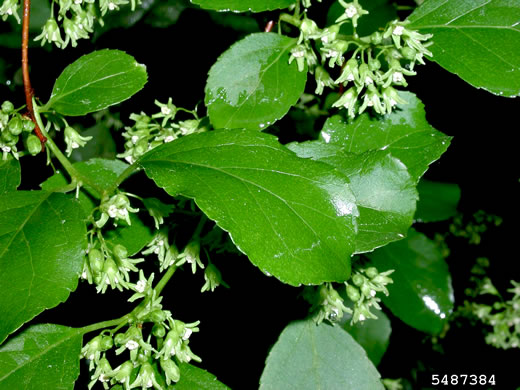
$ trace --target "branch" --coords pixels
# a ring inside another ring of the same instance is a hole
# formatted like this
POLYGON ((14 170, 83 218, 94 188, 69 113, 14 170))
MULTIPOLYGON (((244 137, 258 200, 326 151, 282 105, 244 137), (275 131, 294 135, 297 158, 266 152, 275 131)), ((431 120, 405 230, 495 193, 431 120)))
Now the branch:
POLYGON ((35 125, 35 132, 40 140, 42 147, 42 151, 44 151, 47 139, 43 134, 36 121, 34 115, 34 110, 32 101, 33 95, 33 91, 30 80, 29 73, 28 47, 29 37, 30 7, 30 0, 24 0, 22 32, 22 67, 24 87, 27 108, 29 112, 29 116, 35 125))

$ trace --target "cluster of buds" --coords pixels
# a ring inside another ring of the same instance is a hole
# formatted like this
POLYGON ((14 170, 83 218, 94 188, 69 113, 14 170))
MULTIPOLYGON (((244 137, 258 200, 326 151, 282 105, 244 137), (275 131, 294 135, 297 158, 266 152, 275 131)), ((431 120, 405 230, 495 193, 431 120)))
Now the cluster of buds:
POLYGON ((313 306, 311 309, 314 313, 313 319, 319 324, 325 319, 332 322, 340 321, 344 314, 345 313, 352 313, 352 310, 344 305, 344 300, 332 286, 330 283, 326 283, 318 287, 318 291, 313 298, 313 306))
POLYGON ((206 130, 201 126, 201 122, 197 117, 195 112, 176 107, 170 98, 167 103, 154 102, 160 108, 159 112, 151 116, 144 114, 131 114, 130 119, 135 122, 133 126, 126 127, 123 136, 126 140, 125 145, 125 152, 117 156, 123 158, 128 162, 132 164, 138 158, 148 151, 153 149, 158 146, 173 141, 181 136, 185 136, 206 130), (195 118, 181 121, 175 121, 176 114, 180 111, 188 112, 195 118))
POLYGON ((145 260, 142 258, 132 258, 128 257, 128 251, 124 246, 119 244, 114 246, 111 251, 107 246, 97 242, 93 247, 89 249, 84 265, 82 274, 82 278, 97 286, 97 292, 105 293, 109 285, 113 289, 117 288, 118 290, 123 291, 123 289, 131 289, 138 293, 143 293, 146 287, 149 283, 140 272, 139 281, 135 284, 130 283, 130 272, 136 272, 140 270, 135 266, 145 260))
POLYGON ((332 107, 345 108, 350 118, 362 113, 369 107, 381 115, 390 113, 396 105, 407 103, 399 95, 396 86, 407 87, 405 76, 415 75, 415 63, 424 64, 424 56, 433 56, 427 48, 431 43, 426 41, 433 35, 425 35, 406 28, 408 22, 394 21, 388 24, 383 32, 378 31, 366 37, 358 37, 355 31, 360 17, 368 13, 357 1, 347 2, 339 0, 345 10, 333 25, 321 29, 305 15, 301 21, 290 21, 299 26, 300 34, 297 44, 291 51, 289 62, 297 61, 299 71, 304 71, 306 64, 316 81, 316 94, 321 95, 325 88, 340 87, 346 89, 332 107), (340 28, 343 23, 351 23, 354 29, 354 36, 343 36, 339 34, 340 28), (339 77, 333 79, 326 68, 342 67, 339 77), (314 48, 320 53, 321 61, 319 61, 314 48), (316 42, 313 46, 310 41, 316 42))
POLYGON ((474 275, 469 279, 475 284, 475 288, 466 290, 466 294, 474 299, 470 302, 465 300, 464 306, 458 311, 475 318, 493 329, 486 334, 485 340, 487 343, 497 348, 507 349, 520 347, 520 282, 511 280, 512 288, 506 290, 514 296, 509 300, 504 300, 499 292, 492 282, 490 278, 486 276, 486 268, 490 266, 488 258, 478 258, 476 263, 470 272, 474 275), (481 303, 473 301, 482 295, 487 295, 495 298, 495 302, 481 303))
POLYGON ((28 152, 32 155, 38 154, 41 150, 41 144, 39 139, 33 134, 31 134, 35 126, 33 122, 28 118, 21 116, 14 107, 12 103, 8 101, 4 101, 0 107, 0 150, 2 154, 2 160, 6 160, 13 157, 18 160, 19 156, 17 145, 23 133, 27 134, 24 141, 28 152))
POLYGON ((99 218, 95 223, 97 228, 102 228, 107 222, 110 217, 114 219, 116 225, 118 220, 123 220, 129 225, 131 225, 130 214, 128 213, 137 213, 139 209, 131 207, 130 201, 125 193, 119 193, 107 199, 104 199, 101 204, 99 208, 101 214, 99 218))
POLYGON ((153 292, 148 302, 132 319, 126 330, 118 333, 113 337, 111 331, 105 331, 91 340, 82 348, 81 356, 89 360, 89 369, 93 372, 89 386, 89 390, 99 381, 105 389, 117 385, 126 390, 136 388, 164 390, 172 384, 178 382, 180 378, 179 364, 192 361, 201 362, 200 358, 192 352, 189 346, 189 339, 192 334, 199 331, 199 321, 192 323, 186 323, 172 318, 171 312, 162 309, 161 298, 155 299, 153 292), (120 356, 126 353, 128 357, 126 361, 113 369, 107 357, 107 352, 115 346, 115 355, 120 356))
POLYGON ((389 276, 395 270, 391 270, 379 273, 375 267, 371 267, 364 269, 360 269, 354 273, 351 279, 351 283, 346 282, 346 292, 348 297, 354 304, 351 324, 364 321, 369 318, 378 319, 370 310, 372 306, 377 310, 382 310, 379 304, 380 299, 376 296, 377 292, 383 292, 387 297, 389 293, 386 285, 394 282, 389 276))

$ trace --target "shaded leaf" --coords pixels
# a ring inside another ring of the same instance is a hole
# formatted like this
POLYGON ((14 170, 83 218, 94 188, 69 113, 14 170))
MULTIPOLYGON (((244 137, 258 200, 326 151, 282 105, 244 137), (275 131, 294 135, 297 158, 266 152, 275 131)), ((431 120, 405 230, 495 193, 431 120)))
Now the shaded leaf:
POLYGON ((418 185, 419 197, 415 219, 420 222, 434 222, 449 219, 457 214, 457 206, 461 195, 460 188, 457 184, 436 182, 421 180, 418 185))
POLYGON ((193 365, 187 363, 183 363, 179 365, 181 373, 181 379, 172 388, 176 390, 227 390, 229 387, 218 381, 216 377, 210 373, 193 365))
POLYGON ((296 40, 273 33, 258 33, 250 35, 234 44, 223 54, 219 58, 210 70, 205 90, 205 101, 210 119, 215 128, 233 128, 264 129, 285 115, 288 111, 298 100, 304 90, 308 71, 299 72, 296 63, 288 64, 291 48, 296 44, 296 40))
POLYGON ((317 326, 312 319, 290 323, 284 330, 270 352, 266 362, 266 366, 260 380, 260 390, 308 390, 323 389, 362 390, 385 389, 380 381, 380 375, 368 358, 362 347, 356 343, 350 334, 339 327, 334 327, 324 323, 317 326))
POLYGON ((411 228, 406 239, 388 245, 368 255, 371 263, 381 271, 392 269, 396 270, 391 276, 394 283, 387 286, 390 293, 388 297, 382 296, 383 302, 396 316, 409 325, 422 331, 435 334, 441 332, 453 309, 454 299, 451 277, 448 267, 435 243, 411 228))
POLYGON ((404 237, 412 224, 416 207, 417 193, 415 185, 406 168, 399 160, 391 156, 388 151, 370 151, 358 154, 346 152, 344 148, 337 145, 314 141, 297 144, 291 144, 287 146, 301 157, 310 158, 326 163, 330 165, 348 177, 351 189, 354 194, 359 211, 358 224, 358 232, 356 238, 356 253, 363 253, 404 237))
POLYGON ((54 110, 61 114, 71 116, 79 116, 103 109, 126 100, 143 88, 147 80, 147 75, 145 66, 136 62, 133 57, 121 51, 105 49, 88 54, 81 57, 73 63, 66 67, 56 81, 49 101, 42 110, 54 110))
POLYGON ((49 389, 58 390, 72 390, 80 371, 79 362, 80 353, 82 346, 82 334, 80 330, 52 324, 33 325, 9 340, 0 347, 0 388, 5 390, 12 389, 37 390, 49 389))
POLYGON ((376 367, 379 364, 388 346, 391 332, 391 322, 383 311, 377 311, 377 319, 370 319, 351 325, 350 322, 351 316, 345 315, 341 322, 341 327, 347 331, 363 348, 366 352, 369 358, 376 367))
POLYGON ((11 191, 15 191, 21 182, 21 170, 19 161, 15 159, 11 159, 9 160, 0 160, 0 194, 11 191))
POLYGON ((411 14, 407 19, 411 22, 410 27, 417 29, 422 33, 433 33, 433 45, 428 48, 433 54, 432 60, 449 71, 456 74, 475 87, 485 89, 495 94, 512 97, 520 95, 520 30, 520 5, 519 1, 503 0, 429 0, 411 14))
POLYGON ((83 264, 86 245, 86 229, 80 206, 75 200, 63 194, 40 191, 18 191, 0 196, 0 283, 2 290, 0 297, 0 310, 2 317, 0 324, 0 342, 22 325, 46 309, 54 307, 67 299, 71 291, 75 290, 83 264))
POLYGON ((195 4, 199 5, 203 8, 221 11, 226 11, 243 12, 247 11, 258 12, 286 8, 295 3, 295 0, 190 0, 195 4))
POLYGON ((282 281, 293 285, 306 284, 320 284, 326 281, 344 281, 350 274, 350 256, 354 248, 354 229, 356 206, 346 178, 325 164, 307 159, 301 159, 278 143, 275 137, 258 132, 243 130, 218 130, 213 132, 191 135, 161 146, 147 153, 139 162, 149 176, 172 196, 181 195, 194 199, 202 211, 223 229, 229 232, 235 244, 256 265, 264 272, 274 275, 282 281))
POLYGON ((151 242, 154 236, 152 229, 145 225, 136 214, 130 213, 130 217, 131 225, 127 225, 123 222, 120 222, 117 228, 106 231, 105 236, 108 244, 112 246, 119 245, 123 245, 128 250, 128 256, 133 256, 144 248, 147 244, 151 242))
POLYGON ((424 105, 416 96, 408 92, 402 92, 401 95, 408 104, 401 106, 390 114, 383 117, 379 120, 370 117, 368 113, 363 114, 350 123, 338 115, 332 117, 327 120, 319 137, 326 142, 343 146, 347 152, 360 153, 370 150, 387 150, 395 157, 405 164, 412 178, 417 182, 427 169, 430 164, 438 159, 448 148, 451 138, 441 133, 430 126, 425 117, 424 105))

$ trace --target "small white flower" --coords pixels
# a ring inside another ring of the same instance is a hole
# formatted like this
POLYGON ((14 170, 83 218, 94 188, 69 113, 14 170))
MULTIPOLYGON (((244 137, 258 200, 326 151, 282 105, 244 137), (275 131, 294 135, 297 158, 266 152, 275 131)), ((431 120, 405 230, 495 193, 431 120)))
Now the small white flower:
POLYGON ((86 270, 84 270, 81 275, 82 280, 83 279, 87 279, 87 274, 86 270))
POLYGON ((77 142, 73 141, 71 144, 71 147, 74 149, 81 147, 80 146, 77 142))
POLYGON ((9 146, 3 146, 2 149, 3 152, 8 153, 12 150, 11 149, 9 146))
POLYGON ((168 136, 164 139, 165 144, 166 143, 168 143, 174 140, 174 137, 172 135, 170 135, 168 136))
POLYGON ((145 291, 146 287, 146 281, 142 280, 139 280, 136 285, 135 288, 137 292, 142 293, 145 291))
POLYGON ((182 338, 184 339, 182 340, 187 340, 191 335, 194 332, 189 328, 185 328, 184 334, 182 338))
POLYGON ((360 314, 359 319, 359 321, 363 321, 367 318, 362 314, 360 314))
POLYGON ((357 9, 354 5, 350 5, 345 9, 345 13, 349 19, 350 18, 351 18, 358 14, 357 9))
POLYGON ((129 164, 133 164, 134 160, 135 161, 133 157, 132 156, 128 156, 124 158, 129 164))
POLYGON ((373 81, 371 77, 367 76, 366 76, 365 80, 365 84, 368 85, 373 84, 373 81))
POLYGON ((166 106, 162 106, 161 109, 161 113, 164 115, 170 115, 171 113, 171 109, 166 106))
POLYGON ((111 10, 111 11, 115 9, 116 7, 116 5, 112 2, 111 1, 108 5, 109 10, 111 10))
POLYGON ((403 74, 400 72, 394 72, 392 78, 394 83, 399 83, 403 81, 404 79, 403 74))
POLYGON ((137 349, 139 345, 136 341, 132 340, 129 340, 125 345, 127 349, 132 350, 133 350, 137 349))
POLYGON ((114 205, 110 205, 107 212, 111 218, 115 218, 118 212, 118 208, 114 205))
POLYGON ((404 27, 399 25, 397 26, 396 26, 393 30, 392 34, 397 36, 401 36, 404 31, 404 27))
POLYGON ((371 290, 370 293, 370 294, 373 298, 376 294, 376 291, 375 290, 371 290))
POLYGON ((136 144, 139 139, 139 137, 135 135, 131 137, 131 142, 134 144, 136 144))
POLYGON ((302 51, 297 51, 292 53, 293 57, 298 58, 304 57, 305 55, 305 51, 301 50, 302 51))

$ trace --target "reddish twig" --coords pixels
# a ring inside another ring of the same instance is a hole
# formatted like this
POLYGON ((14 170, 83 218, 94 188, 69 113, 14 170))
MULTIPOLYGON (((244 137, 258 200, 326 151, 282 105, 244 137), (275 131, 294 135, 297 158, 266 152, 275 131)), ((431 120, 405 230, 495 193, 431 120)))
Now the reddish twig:
POLYGON ((42 145, 42 152, 44 149, 44 145, 47 139, 42 133, 34 117, 34 110, 32 100, 34 94, 31 85, 29 74, 28 46, 29 40, 30 2, 31 0, 24 0, 22 32, 22 69, 25 95, 27 108, 31 119, 35 125, 35 132, 39 139, 42 145))
POLYGON ((271 32, 275 24, 276 23, 272 20, 270 20, 266 25, 265 29, 263 30, 266 32, 271 32))

